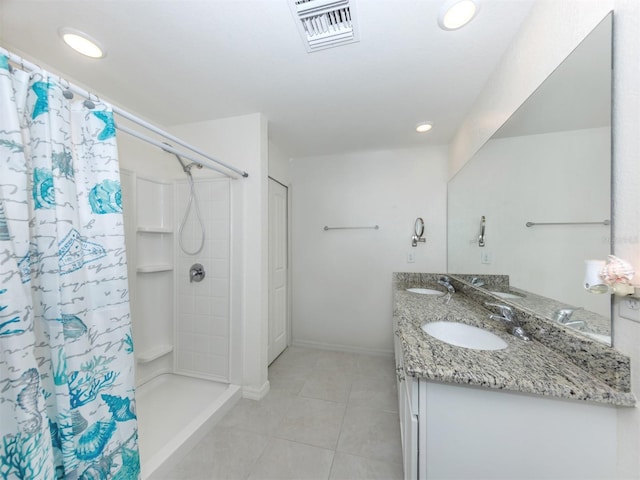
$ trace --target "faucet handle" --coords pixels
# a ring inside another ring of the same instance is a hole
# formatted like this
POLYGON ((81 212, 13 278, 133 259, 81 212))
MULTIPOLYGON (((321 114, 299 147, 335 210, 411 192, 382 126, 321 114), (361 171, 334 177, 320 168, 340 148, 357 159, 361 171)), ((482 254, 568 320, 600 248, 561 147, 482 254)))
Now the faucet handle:
POLYGON ((509 306, 501 304, 488 302, 485 302, 485 306, 494 307, 498 308, 500 310, 500 314, 504 317, 509 320, 512 320, 514 316, 514 312, 512 308, 509 306))

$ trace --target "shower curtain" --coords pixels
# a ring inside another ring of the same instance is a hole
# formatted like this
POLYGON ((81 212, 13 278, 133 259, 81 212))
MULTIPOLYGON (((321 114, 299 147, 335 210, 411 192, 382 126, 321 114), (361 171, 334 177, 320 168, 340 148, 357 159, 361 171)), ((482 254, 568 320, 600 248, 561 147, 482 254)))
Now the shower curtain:
POLYGON ((69 99, 72 95, 43 71, 29 73, 10 67, 6 56, 0 55, 0 479, 105 479, 126 480, 140 478, 134 393, 134 364, 129 309, 120 185, 113 114, 107 105, 69 99))

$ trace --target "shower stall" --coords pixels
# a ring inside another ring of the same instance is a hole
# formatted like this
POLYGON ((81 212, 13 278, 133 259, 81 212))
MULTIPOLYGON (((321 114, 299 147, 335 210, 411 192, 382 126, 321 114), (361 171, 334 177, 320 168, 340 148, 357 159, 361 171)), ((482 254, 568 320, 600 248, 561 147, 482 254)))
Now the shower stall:
POLYGON ((137 408, 142 475, 146 479, 165 462, 172 463, 201 438, 240 397, 240 388, 230 383, 230 348, 231 340, 230 317, 230 179, 221 177, 193 180, 184 165, 185 177, 172 181, 142 176, 131 171, 121 171, 134 343, 136 360, 137 408), (202 264, 204 277, 199 282, 189 271, 194 264, 202 264), (198 213, 198 200, 204 208, 198 213))

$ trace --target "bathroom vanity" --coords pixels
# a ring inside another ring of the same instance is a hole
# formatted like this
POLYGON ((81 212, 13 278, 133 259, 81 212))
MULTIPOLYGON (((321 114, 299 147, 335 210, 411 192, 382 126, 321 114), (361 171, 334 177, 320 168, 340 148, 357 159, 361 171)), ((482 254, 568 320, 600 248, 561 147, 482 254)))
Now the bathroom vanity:
POLYGON ((634 406, 635 400, 629 389, 629 360, 611 348, 515 307, 516 315, 532 341, 526 342, 510 334, 502 322, 490 318, 496 307, 485 307, 485 302, 499 303, 504 299, 450 275, 455 292, 447 304, 444 288, 436 283, 440 275, 395 273, 394 278, 394 332, 399 410, 401 425, 405 479, 449 478, 474 479, 560 478, 565 479, 614 478, 616 473, 616 408, 634 406), (477 327, 504 341, 507 347, 496 350, 483 350, 456 346, 427 334, 422 328, 424 324, 437 321, 458 322, 477 327), (419 288, 442 292, 442 295, 414 293, 407 288, 419 288))

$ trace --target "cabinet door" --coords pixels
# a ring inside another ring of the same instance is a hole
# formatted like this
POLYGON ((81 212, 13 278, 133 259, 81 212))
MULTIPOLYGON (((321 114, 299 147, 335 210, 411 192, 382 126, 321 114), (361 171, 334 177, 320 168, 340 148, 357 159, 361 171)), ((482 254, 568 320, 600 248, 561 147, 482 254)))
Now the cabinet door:
MULTIPOLYGON (((403 459, 404 480, 417 480, 418 475, 418 381, 412 377, 406 377, 404 370, 403 360, 401 347, 397 333, 394 337, 394 345, 396 369, 399 413, 403 459)), ((394 333, 398 331, 394 320, 394 333)))
POLYGON ((403 364, 401 348, 397 334, 395 332, 397 332, 395 322, 394 324, 394 350, 395 356, 396 378, 396 385, 397 391, 401 432, 402 441, 405 442, 402 435, 403 427, 403 422, 404 414, 403 409, 405 401, 404 401, 403 372, 403 364))
POLYGON ((401 387, 403 400, 404 404, 400 406, 403 416, 401 420, 402 427, 403 458, 404 476, 405 480, 414 480, 418 479, 418 416, 412 405, 417 407, 417 403, 413 393, 417 393, 417 380, 411 377, 407 377, 402 383, 401 387))

